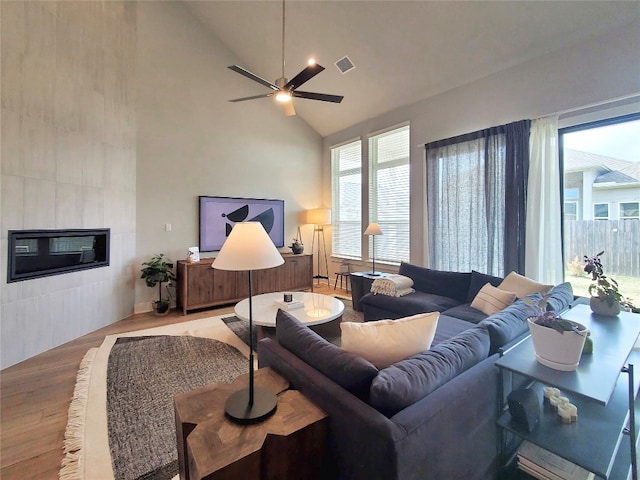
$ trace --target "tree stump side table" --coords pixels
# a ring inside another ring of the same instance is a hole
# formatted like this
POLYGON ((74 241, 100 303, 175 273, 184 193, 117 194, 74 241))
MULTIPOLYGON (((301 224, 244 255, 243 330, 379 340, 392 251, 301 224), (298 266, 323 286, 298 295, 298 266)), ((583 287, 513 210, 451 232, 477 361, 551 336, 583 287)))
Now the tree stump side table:
POLYGON ((241 478, 251 480, 313 479, 318 477, 325 456, 328 430, 328 416, 296 390, 288 390, 289 383, 268 367, 255 371, 255 386, 269 389, 278 395, 278 405, 275 414, 261 422, 245 425, 232 422, 224 415, 224 404, 229 395, 247 385, 248 373, 239 377, 231 384, 220 383, 207 386, 176 396, 174 400, 177 435, 178 456, 181 480, 228 480, 241 478))

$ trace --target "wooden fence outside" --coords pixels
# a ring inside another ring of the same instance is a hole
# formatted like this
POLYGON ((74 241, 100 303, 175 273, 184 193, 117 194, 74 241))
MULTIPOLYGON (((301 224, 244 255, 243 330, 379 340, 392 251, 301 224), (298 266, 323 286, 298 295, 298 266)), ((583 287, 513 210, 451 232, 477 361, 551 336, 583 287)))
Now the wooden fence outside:
POLYGON ((610 276, 621 275, 625 276, 640 277, 640 220, 634 219, 624 220, 572 220, 564 222, 564 253, 565 263, 573 261, 577 255, 581 262, 584 256, 593 256, 604 250, 601 259, 604 267, 605 275, 610 276))

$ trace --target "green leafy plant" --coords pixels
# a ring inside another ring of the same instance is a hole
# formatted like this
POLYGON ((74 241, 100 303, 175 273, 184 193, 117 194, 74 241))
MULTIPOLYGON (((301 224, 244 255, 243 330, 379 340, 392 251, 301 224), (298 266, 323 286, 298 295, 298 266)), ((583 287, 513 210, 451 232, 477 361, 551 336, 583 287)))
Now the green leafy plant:
POLYGON ((562 334, 566 331, 572 331, 583 336, 585 332, 581 330, 573 322, 563 319, 556 311, 546 311, 549 296, 546 295, 536 299, 529 297, 524 298, 523 302, 529 306, 531 313, 530 317, 534 323, 544 327, 551 328, 562 334))
POLYGON ((170 294, 167 288, 169 299, 162 299, 162 284, 165 283, 169 284, 176 280, 173 270, 173 263, 163 254, 158 254, 153 256, 149 261, 142 263, 143 267, 141 271, 141 278, 144 279, 147 286, 152 288, 158 285, 159 291, 159 300, 154 303, 155 308, 158 313, 163 313, 167 311, 170 305, 170 294))
POLYGON ((620 302, 624 300, 622 295, 620 294, 618 285, 615 280, 604 275, 603 268, 600 257, 605 252, 603 251, 592 257, 584 256, 584 271, 591 275, 593 283, 588 287, 589 294, 593 297, 597 297, 611 306, 616 302, 620 302))

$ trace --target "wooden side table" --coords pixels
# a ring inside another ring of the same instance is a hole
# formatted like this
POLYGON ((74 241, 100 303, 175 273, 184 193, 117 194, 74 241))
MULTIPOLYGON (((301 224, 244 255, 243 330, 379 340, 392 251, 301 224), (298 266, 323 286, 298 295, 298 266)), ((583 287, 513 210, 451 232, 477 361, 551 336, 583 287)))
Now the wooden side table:
POLYGON ((177 434, 178 455, 181 480, 234 480, 240 478, 250 480, 262 480, 313 479, 318 477, 325 455, 328 430, 328 416, 296 390, 288 390, 289 383, 268 367, 255 371, 255 386, 267 388, 278 394, 278 405, 275 414, 262 422, 246 425, 234 423, 224 415, 224 403, 230 394, 246 386, 248 382, 248 373, 239 377, 231 384, 214 384, 176 396, 174 400, 177 434))

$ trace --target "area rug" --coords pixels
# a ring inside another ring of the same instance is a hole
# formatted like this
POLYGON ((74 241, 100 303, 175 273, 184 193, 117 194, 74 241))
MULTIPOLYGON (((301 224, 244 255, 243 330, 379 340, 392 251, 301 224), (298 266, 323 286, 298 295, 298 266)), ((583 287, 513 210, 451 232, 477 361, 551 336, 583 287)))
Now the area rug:
POLYGON ((247 370, 248 347, 222 321, 220 316, 106 337, 101 347, 89 350, 81 362, 70 410, 64 444, 64 456, 59 478, 63 480, 177 479, 177 464, 172 465, 177 458, 172 392, 167 391, 174 388, 180 393, 182 379, 197 386, 233 378, 247 370), (113 414, 106 404, 123 403, 118 424, 113 423, 113 414), (136 437, 128 447, 121 438, 136 437), (113 462, 110 452, 115 443, 116 457, 113 462), (109 369, 116 370, 115 377, 109 378, 109 369), (152 420, 140 421, 140 417, 156 417, 152 420), (174 338, 170 337, 197 337, 193 338, 174 338), (161 439, 151 438, 162 435, 161 439), (153 462, 147 462, 153 456, 153 462))

